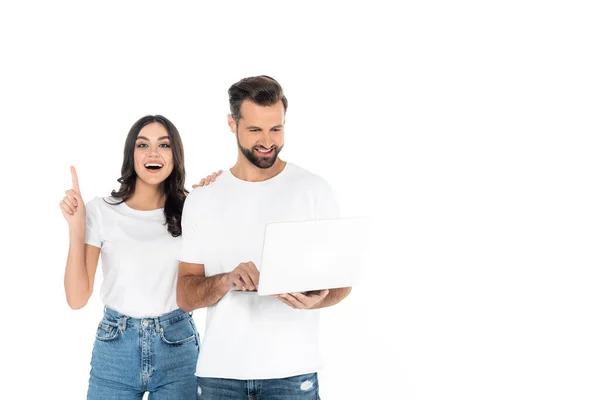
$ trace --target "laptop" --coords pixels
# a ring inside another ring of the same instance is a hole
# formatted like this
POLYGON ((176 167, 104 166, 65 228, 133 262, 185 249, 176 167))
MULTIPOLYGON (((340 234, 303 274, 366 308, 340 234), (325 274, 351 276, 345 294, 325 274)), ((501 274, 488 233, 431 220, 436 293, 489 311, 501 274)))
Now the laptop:
POLYGON ((262 258, 259 268, 260 274, 257 294, 262 296, 282 293, 301 292, 352 286, 357 283, 360 271, 364 269, 369 260, 368 253, 370 245, 370 217, 357 217, 322 220, 268 223, 265 230, 262 258))

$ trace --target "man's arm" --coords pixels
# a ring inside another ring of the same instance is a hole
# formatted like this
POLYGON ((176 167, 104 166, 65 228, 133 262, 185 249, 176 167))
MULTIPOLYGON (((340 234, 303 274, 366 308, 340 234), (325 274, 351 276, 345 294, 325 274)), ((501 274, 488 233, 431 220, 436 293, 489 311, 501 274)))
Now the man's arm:
POLYGON ((315 305, 310 309, 315 309, 329 307, 334 305, 338 303, 342 300, 349 295, 352 289, 351 287, 331 289, 330 288, 328 293, 323 300, 315 305))
POLYGON ((233 271, 208 277, 205 276, 205 269, 204 264, 197 264, 184 262, 180 262, 179 269, 177 287, 177 305, 184 311, 189 312, 195 309, 207 307, 214 305, 231 289, 236 288, 242 291, 250 290, 252 291, 256 290, 259 280, 259 272, 253 262, 240 263, 233 271))
POLYGON ((227 279, 227 274, 220 274, 207 277, 205 271, 205 255, 202 249, 210 236, 210 232, 206 225, 199 223, 199 217, 208 211, 201 206, 213 203, 205 201, 208 191, 196 190, 189 194, 184 204, 182 215, 182 246, 180 260, 179 266, 176 293, 176 298, 179 308, 187 312, 197 309, 211 306, 218 302, 229 290, 227 279))
POLYGON ((180 262, 179 266, 177 287, 176 291, 177 295, 177 303, 180 309, 184 311, 189 312, 199 308, 209 307, 215 304, 229 291, 230 287, 226 274, 220 274, 208 277, 205 276, 204 264, 197 264, 180 262))
POLYGON ((347 297, 352 288, 350 287, 346 287, 344 288, 340 288, 308 292, 304 294, 302 293, 290 293, 275 295, 273 295, 286 304, 295 309, 317 309, 332 306, 338 303, 346 297, 347 297))

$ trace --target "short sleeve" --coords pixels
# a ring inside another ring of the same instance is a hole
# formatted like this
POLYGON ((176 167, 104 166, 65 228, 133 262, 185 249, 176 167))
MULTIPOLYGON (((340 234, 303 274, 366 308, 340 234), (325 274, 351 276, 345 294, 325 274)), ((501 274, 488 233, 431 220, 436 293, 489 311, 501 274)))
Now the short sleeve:
POLYGON ((316 205, 316 219, 333 219, 340 218, 340 210, 338 202, 336 197, 331 187, 325 180, 321 180, 319 186, 319 190, 317 194, 316 205))
POLYGON ((99 209, 99 202, 104 200, 100 198, 96 198, 86 203, 86 224, 85 243, 100 248, 102 247, 101 231, 99 209))
POLYGON ((180 257, 180 261, 197 264, 205 264, 204 256, 202 251, 203 245, 205 242, 203 225, 199 223, 201 212, 199 208, 201 201, 197 191, 193 191, 188 196, 184 204, 182 215, 182 243, 180 257))

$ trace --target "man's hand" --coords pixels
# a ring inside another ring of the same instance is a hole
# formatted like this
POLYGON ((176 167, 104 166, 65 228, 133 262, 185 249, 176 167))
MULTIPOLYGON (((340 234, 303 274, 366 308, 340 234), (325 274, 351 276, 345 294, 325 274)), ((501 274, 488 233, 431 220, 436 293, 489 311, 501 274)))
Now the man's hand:
POLYGON ((253 262, 246 262, 238 265, 234 270, 227 274, 227 281, 231 289, 232 288, 238 288, 239 290, 246 291, 248 290, 253 291, 257 290, 258 286, 259 278, 259 272, 253 262))
POLYGON ((301 293, 296 292, 292 293, 272 295, 277 298, 289 306, 295 309, 311 309, 316 306, 323 301, 329 292, 327 288, 326 290, 312 291, 301 293))

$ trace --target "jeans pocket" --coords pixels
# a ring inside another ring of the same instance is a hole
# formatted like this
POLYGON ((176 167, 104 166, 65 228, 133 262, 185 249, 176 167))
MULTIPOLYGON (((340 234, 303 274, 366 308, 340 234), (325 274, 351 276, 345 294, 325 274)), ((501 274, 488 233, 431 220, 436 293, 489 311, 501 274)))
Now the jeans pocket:
POLYGON ((197 339, 197 333, 195 327, 191 318, 184 318, 176 322, 169 324, 165 327, 161 327, 160 332, 161 340, 168 345, 177 346, 196 341, 197 339))
POLYGON ((110 321, 104 318, 98 325, 96 333, 96 340, 106 342, 114 340, 118 337, 119 331, 118 324, 114 322, 110 321))

